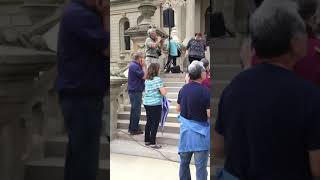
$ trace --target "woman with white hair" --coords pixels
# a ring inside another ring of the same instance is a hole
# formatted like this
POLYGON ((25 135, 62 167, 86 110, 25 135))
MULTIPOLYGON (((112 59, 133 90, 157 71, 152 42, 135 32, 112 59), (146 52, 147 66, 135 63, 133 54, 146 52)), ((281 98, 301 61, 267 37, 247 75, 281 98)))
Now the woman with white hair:
POLYGON ((146 61, 147 62, 145 62, 148 68, 151 63, 159 63, 159 56, 161 56, 161 47, 163 42, 162 38, 157 36, 156 29, 152 28, 147 31, 148 37, 145 42, 146 61))
POLYGON ((299 14, 297 4, 292 1, 265 0, 252 16, 250 22, 250 33, 253 47, 261 63, 241 73, 233 79, 223 92, 220 100, 217 120, 215 124, 213 140, 213 154, 215 166, 220 162, 224 169, 217 176, 221 179, 227 176, 231 179, 250 180, 308 180, 319 179, 320 175, 320 99, 320 88, 296 75, 293 71, 297 61, 306 55, 307 34, 305 23, 299 14))
POLYGON ((189 83, 183 86, 178 95, 177 110, 180 114, 178 118, 180 122, 180 133, 179 146, 180 164, 180 168, 179 172, 180 180, 190 180, 191 178, 189 166, 191 161, 192 155, 194 155, 196 170, 196 174, 197 180, 207 180, 207 165, 209 153, 210 145, 210 128, 208 120, 210 119, 210 94, 209 89, 202 85, 202 81, 206 78, 206 70, 204 67, 202 62, 194 61, 189 65, 188 70, 190 79, 189 83))

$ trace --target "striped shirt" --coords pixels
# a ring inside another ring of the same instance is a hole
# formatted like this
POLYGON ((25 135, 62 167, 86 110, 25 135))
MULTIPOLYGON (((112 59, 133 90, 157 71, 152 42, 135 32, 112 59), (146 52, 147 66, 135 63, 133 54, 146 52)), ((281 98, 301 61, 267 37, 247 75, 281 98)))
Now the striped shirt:
POLYGON ((162 105, 162 96, 160 92, 160 88, 164 87, 163 81, 158 77, 159 76, 155 77, 151 80, 146 80, 145 83, 145 94, 143 100, 143 104, 146 105, 151 106, 162 105))

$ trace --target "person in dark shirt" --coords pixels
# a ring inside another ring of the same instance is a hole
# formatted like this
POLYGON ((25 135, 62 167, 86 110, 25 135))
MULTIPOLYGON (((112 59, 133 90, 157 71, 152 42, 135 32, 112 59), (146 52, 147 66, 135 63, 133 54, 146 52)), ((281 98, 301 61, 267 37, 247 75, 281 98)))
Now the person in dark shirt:
POLYGON ((130 100, 131 105, 130 118, 130 122, 129 126, 128 131, 131 135, 134 135, 143 134, 143 132, 139 127, 139 122, 141 114, 142 96, 142 92, 144 91, 145 87, 146 70, 145 67, 144 57, 143 53, 139 52, 133 55, 133 61, 129 64, 128 81, 128 92, 130 100))
POLYGON ((207 180, 207 165, 208 157, 210 146, 209 138, 210 134, 210 127, 208 121, 210 118, 210 93, 208 88, 201 84, 206 77, 206 70, 204 67, 202 62, 194 61, 189 65, 188 70, 190 79, 189 83, 183 86, 178 95, 177 106, 177 110, 180 114, 178 118, 180 125, 180 132, 179 145, 178 152, 180 156, 180 167, 179 172, 180 180, 191 180, 190 170, 189 168, 192 155, 194 155, 195 163, 197 169, 196 174, 197 180, 207 180))
POLYGON ((306 81, 293 72, 295 63, 306 54, 307 33, 303 19, 299 16, 296 4, 291 1, 264 1, 250 19, 250 33, 254 47, 258 56, 263 59, 262 63, 241 73, 233 79, 230 85, 224 90, 220 101, 217 120, 215 126, 213 140, 213 154, 215 167, 224 160, 224 170, 218 173, 219 178, 232 175, 234 179, 247 180, 311 180, 320 178, 320 89, 310 82, 306 81))
POLYGON ((92 180, 96 179, 99 159, 99 152, 100 136, 102 123, 103 99, 108 89, 109 82, 108 78, 109 44, 109 8, 106 1, 86 0, 71 0, 65 7, 61 20, 58 40, 57 61, 57 71, 56 88, 59 95, 59 99, 69 140, 67 148, 64 177, 65 180, 92 180))

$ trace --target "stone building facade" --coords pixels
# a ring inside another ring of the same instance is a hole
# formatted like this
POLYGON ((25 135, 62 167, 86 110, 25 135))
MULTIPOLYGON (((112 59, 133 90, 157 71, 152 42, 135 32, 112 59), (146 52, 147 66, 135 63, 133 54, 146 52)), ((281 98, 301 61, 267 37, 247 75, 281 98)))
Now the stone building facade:
MULTIPOLYGON (((141 15, 138 9, 140 3, 145 2, 142 0, 111 0, 111 8, 110 12, 111 18, 110 24, 111 28, 111 71, 115 71, 119 69, 119 64, 123 63, 127 63, 130 59, 130 54, 132 50, 132 43, 125 34, 125 30, 130 27, 136 26, 141 19, 141 15)), ((175 8, 175 24, 176 34, 185 45, 196 32, 200 32, 207 35, 208 26, 206 15, 208 13, 210 4, 210 0, 187 0, 185 5, 180 7, 175 8)), ((162 29, 168 33, 169 29, 163 26, 163 9, 162 4, 166 1, 162 0, 146 0, 149 2, 151 1, 157 8, 154 14, 151 18, 153 24, 158 28, 162 29)))

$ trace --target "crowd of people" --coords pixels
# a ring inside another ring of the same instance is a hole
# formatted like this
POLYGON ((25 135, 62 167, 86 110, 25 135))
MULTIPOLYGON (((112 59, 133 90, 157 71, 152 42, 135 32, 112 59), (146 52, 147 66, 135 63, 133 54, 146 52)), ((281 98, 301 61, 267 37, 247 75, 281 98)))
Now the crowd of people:
MULTIPOLYGON (((186 83, 179 91, 177 102, 176 111, 179 115, 177 119, 180 123, 180 130, 179 147, 178 152, 180 156, 180 168, 179 175, 181 180, 189 180, 191 177, 189 167, 192 155, 194 155, 197 173, 196 174, 198 180, 207 180, 207 168, 210 146, 210 128, 209 124, 210 114, 210 89, 211 84, 210 77, 210 68, 209 61, 205 58, 204 54, 206 46, 199 32, 194 39, 193 37, 188 44, 189 57, 190 63, 188 67, 187 79, 186 83)), ((128 79, 128 91, 131 105, 130 120, 128 131, 131 135, 140 135, 144 133, 144 137, 145 145, 151 148, 158 149, 163 147, 157 143, 157 134, 164 104, 166 100, 167 90, 160 76, 160 66, 159 57, 161 54, 161 48, 163 48, 163 40, 158 37, 154 29, 150 29, 145 44, 145 52, 138 52, 133 55, 133 59, 129 66, 128 79), (143 105, 146 111, 147 120, 144 131, 140 128, 139 123, 142 105, 143 105)), ((167 49, 170 42, 170 48, 168 62, 172 61, 173 65, 176 66, 176 59, 182 46, 174 38, 167 41, 167 49)))
POLYGON ((319 3, 315 0, 299 0, 295 1, 285 0, 281 1, 271 0, 257 1, 257 8, 250 18, 250 37, 253 51, 252 56, 248 56, 251 66, 236 76, 223 92, 219 103, 217 120, 214 129, 213 150, 214 162, 217 174, 214 174, 218 180, 309 180, 320 179, 320 88, 320 56, 319 49, 320 41, 314 32, 316 15, 319 3))

